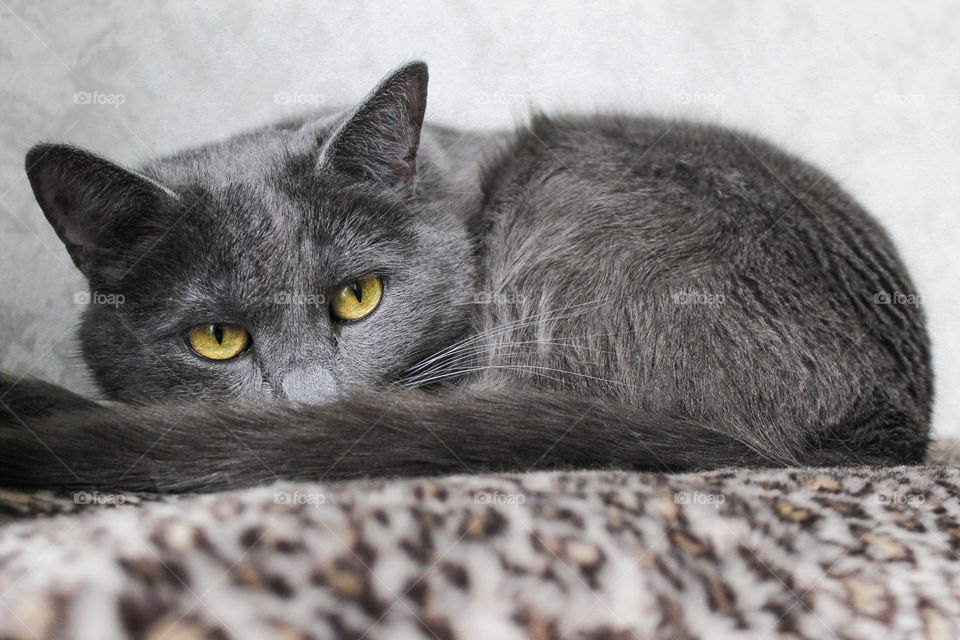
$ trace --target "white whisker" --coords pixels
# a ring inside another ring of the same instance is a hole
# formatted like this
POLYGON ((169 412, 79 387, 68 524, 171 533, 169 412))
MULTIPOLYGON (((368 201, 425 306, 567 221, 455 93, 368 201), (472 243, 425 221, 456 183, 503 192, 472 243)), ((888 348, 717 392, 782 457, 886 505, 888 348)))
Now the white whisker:
POLYGON ((591 309, 585 309, 577 313, 548 317, 554 313, 565 314, 571 310, 596 304, 600 301, 592 301, 555 310, 550 310, 527 318, 523 318, 503 324, 470 336, 445 348, 414 366, 410 369, 411 373, 422 369, 454 352, 479 341, 499 335, 503 333, 529 326, 533 326, 543 321, 557 321, 567 319, 587 312, 591 309))
POLYGON ((496 370, 500 369, 521 371, 534 374, 563 383, 568 380, 546 375, 542 371, 547 371, 606 383, 630 388, 639 389, 639 386, 605 378, 568 370, 537 365, 485 365, 460 369, 439 373, 424 380, 419 380, 413 383, 406 384, 406 386, 417 387, 425 385, 438 380, 489 370, 496 370))

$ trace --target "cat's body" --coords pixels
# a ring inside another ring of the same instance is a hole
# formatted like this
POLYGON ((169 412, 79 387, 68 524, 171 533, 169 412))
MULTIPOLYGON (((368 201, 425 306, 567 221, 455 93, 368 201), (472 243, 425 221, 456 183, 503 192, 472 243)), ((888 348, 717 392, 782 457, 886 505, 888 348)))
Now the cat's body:
POLYGON ((426 68, 414 63, 391 75, 355 112, 289 122, 149 164, 137 176, 77 150, 39 146, 27 159, 37 198, 96 291, 121 293, 122 306, 91 305, 80 333, 85 357, 105 394, 139 406, 60 411, 57 404, 83 404, 41 384, 5 381, 10 409, 0 431, 0 485, 39 487, 117 487, 153 490, 212 489, 286 478, 308 479, 552 467, 606 467, 681 470, 733 465, 919 462, 926 448, 932 375, 922 315, 916 305, 884 304, 883 292, 914 290, 885 233, 826 176, 764 143, 715 127, 627 117, 535 119, 515 134, 466 134, 427 126, 422 130, 426 68), (188 349, 183 338, 192 325, 225 322, 246 328, 254 341, 247 351, 226 361, 206 361, 188 349), (370 315, 348 323, 332 321, 328 295, 340 285, 367 274, 382 276, 383 299, 370 315))

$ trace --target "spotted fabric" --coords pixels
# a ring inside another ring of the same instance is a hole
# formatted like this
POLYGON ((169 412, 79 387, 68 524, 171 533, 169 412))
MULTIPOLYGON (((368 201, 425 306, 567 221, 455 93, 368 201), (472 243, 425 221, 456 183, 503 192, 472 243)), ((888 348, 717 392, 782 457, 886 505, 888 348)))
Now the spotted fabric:
POLYGON ((287 484, 182 498, 95 494, 68 496, 0 494, 0 638, 296 639, 321 638, 417 639, 684 638, 878 639, 960 638, 960 477, 954 468, 929 466, 886 469, 727 471, 676 476, 614 472, 564 472, 327 484, 287 484))

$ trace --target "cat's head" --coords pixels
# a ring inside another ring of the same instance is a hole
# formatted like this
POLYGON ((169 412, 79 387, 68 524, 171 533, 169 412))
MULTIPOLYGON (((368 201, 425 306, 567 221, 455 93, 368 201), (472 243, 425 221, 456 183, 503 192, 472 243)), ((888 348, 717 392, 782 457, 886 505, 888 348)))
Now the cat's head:
POLYGON ((102 390, 111 398, 130 401, 165 399, 261 402, 275 397, 315 403, 342 389, 390 384, 409 366, 454 340, 464 331, 473 274, 469 240, 461 215, 424 202, 417 170, 417 156, 426 101, 427 67, 413 62, 388 75, 356 109, 344 114, 272 127, 161 159, 132 172, 87 151, 64 145, 37 145, 26 156, 27 173, 41 208, 91 287, 80 333, 82 352, 102 390))

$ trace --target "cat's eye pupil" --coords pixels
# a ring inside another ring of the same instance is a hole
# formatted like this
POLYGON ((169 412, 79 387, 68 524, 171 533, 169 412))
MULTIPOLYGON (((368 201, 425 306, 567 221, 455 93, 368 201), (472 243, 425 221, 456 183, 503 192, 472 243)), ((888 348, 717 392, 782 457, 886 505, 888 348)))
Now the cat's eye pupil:
POLYGON ((252 339, 249 333, 241 326, 228 323, 210 323, 196 326, 187 333, 187 340, 190 348, 199 355, 210 360, 229 360, 243 353, 252 343, 252 339))
POLYGON ((383 293, 383 284, 381 278, 375 275, 369 275, 354 281, 344 283, 337 288, 331 301, 331 312, 333 319, 341 321, 355 321, 367 316, 377 307, 383 293))

